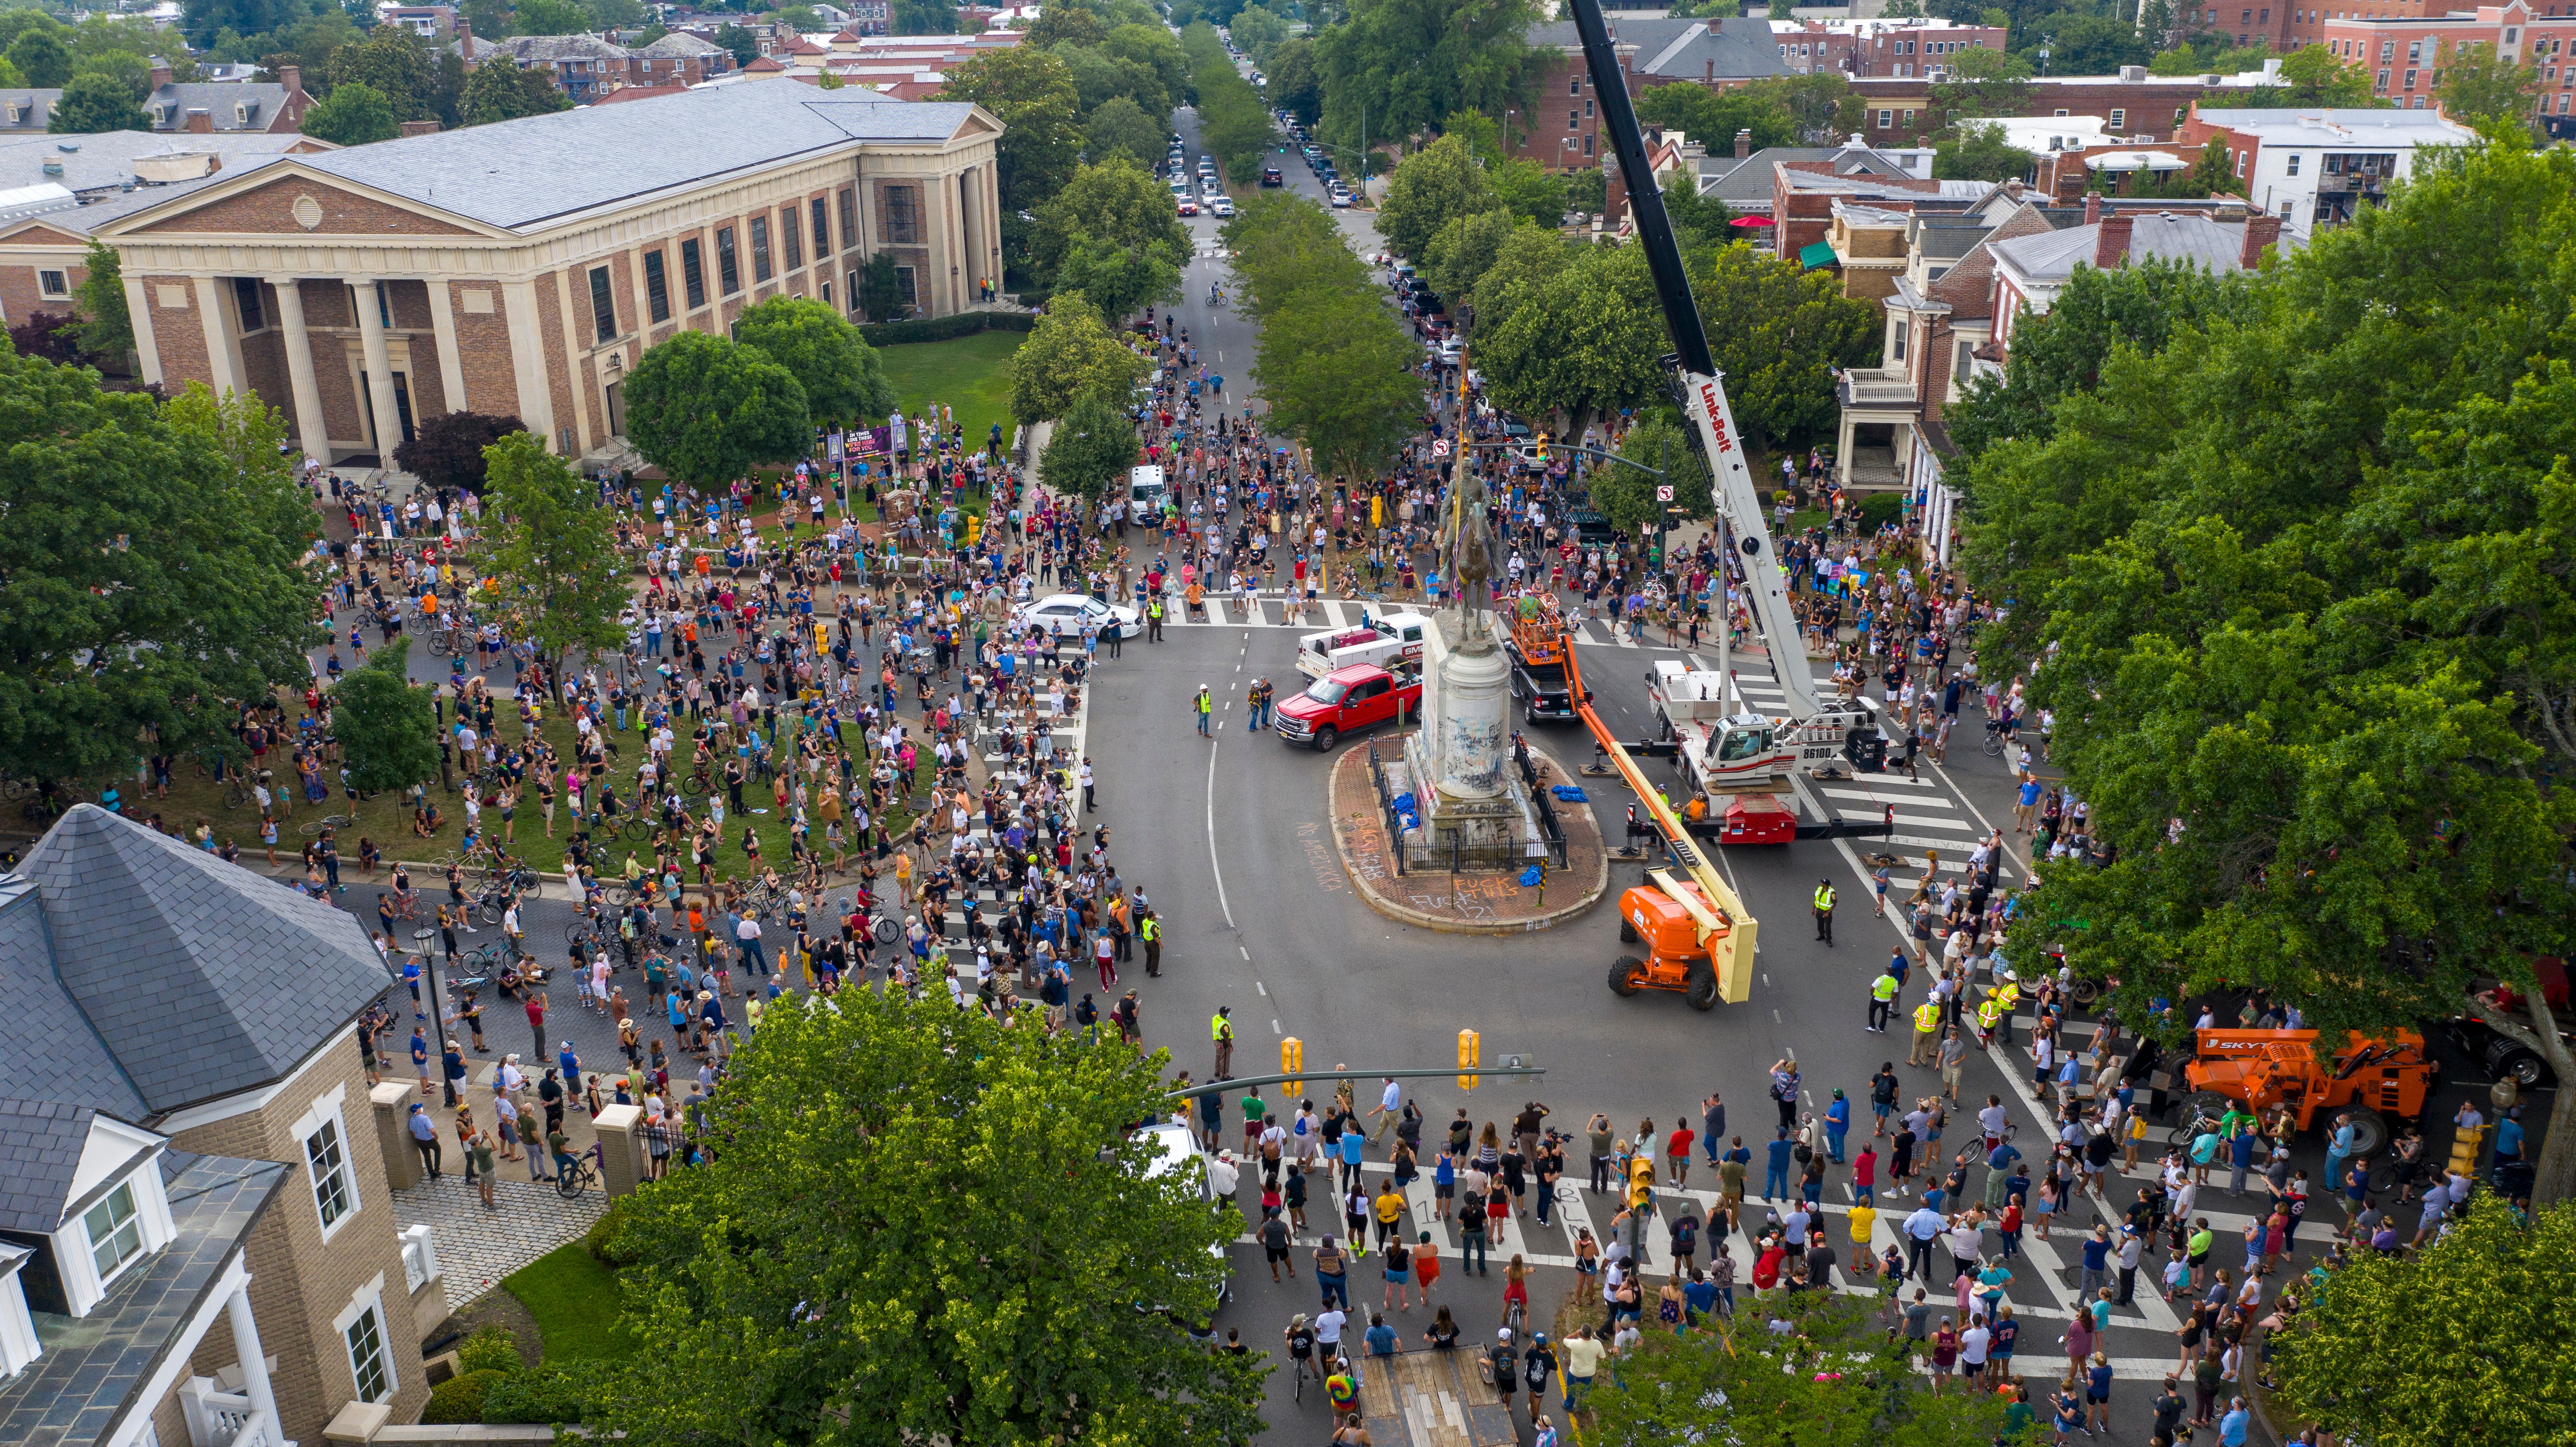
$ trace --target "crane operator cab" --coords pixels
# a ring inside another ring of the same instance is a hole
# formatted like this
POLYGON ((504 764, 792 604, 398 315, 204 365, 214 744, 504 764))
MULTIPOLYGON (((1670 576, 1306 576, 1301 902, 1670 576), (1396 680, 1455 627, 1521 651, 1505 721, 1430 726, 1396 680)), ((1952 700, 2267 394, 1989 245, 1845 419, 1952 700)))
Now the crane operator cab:
POLYGON ((1739 765, 1748 761, 1767 758, 1774 747, 1775 727, 1772 720, 1754 714, 1740 714, 1717 719, 1707 739, 1705 762, 1717 766, 1739 765))

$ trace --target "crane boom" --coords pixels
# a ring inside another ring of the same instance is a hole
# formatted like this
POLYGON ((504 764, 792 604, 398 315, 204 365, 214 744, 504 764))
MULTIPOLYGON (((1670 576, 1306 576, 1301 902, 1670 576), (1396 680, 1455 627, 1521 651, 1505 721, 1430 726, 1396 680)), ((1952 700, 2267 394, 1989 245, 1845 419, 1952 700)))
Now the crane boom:
POLYGON ((1666 362, 1674 370, 1691 443, 1710 464, 1715 511, 1730 527, 1751 604, 1794 724, 1808 722, 1823 712, 1805 658, 1800 629, 1788 601, 1786 580, 1763 520, 1760 496, 1742 450, 1729 403, 1689 287, 1689 279, 1644 148, 1643 139, 1598 0, 1569 0, 1607 132, 1626 183, 1630 205, 1676 352, 1666 362))

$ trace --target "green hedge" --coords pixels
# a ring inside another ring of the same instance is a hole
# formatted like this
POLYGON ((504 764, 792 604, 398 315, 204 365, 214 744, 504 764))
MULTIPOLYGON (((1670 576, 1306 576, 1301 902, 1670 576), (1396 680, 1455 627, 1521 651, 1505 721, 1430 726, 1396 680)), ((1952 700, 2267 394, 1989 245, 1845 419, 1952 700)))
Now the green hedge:
POLYGON ((1026 332, 1032 330, 1036 319, 1034 314, 1022 312, 967 311, 936 319, 914 319, 861 326, 862 337, 873 347, 949 340, 992 329, 1026 332))
POLYGON ((499 1371, 485 1370, 465 1373, 441 1383, 435 1387, 420 1420, 423 1425, 478 1424, 483 1422, 487 1396, 494 1385, 506 1379, 507 1374, 499 1371))
POLYGON ((571 1374, 551 1365, 505 1375, 492 1382, 485 1393, 480 1421, 486 1424, 555 1424, 584 1421, 587 1403, 579 1383, 571 1374))
POLYGON ((1871 531, 1897 520, 1901 513, 1904 499, 1900 492, 1875 492, 1864 496, 1859 505, 1859 515, 1863 527, 1871 531))

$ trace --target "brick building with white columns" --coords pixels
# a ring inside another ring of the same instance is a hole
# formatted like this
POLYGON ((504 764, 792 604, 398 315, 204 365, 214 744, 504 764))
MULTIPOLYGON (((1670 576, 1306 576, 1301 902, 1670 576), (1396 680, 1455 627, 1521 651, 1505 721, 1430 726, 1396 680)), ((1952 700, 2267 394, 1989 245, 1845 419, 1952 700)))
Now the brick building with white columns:
POLYGON ((145 380, 253 392, 285 410, 307 454, 332 460, 389 453, 424 414, 462 410, 515 416, 567 456, 601 452, 624 432, 621 381, 647 348, 685 327, 722 334, 743 307, 777 294, 804 295, 853 312, 866 259, 887 252, 918 315, 943 316, 967 308, 983 278, 1000 279, 996 119, 970 103, 904 102, 794 85, 736 85, 229 168, 214 180, 112 218, 91 233, 118 252, 145 380))

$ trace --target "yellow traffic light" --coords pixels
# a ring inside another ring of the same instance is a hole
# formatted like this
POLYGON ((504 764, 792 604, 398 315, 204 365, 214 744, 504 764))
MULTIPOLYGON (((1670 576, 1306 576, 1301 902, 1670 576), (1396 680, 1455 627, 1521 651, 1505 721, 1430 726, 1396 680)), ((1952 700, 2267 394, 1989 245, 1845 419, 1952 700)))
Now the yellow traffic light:
POLYGON ((967 542, 970 547, 976 545, 980 540, 981 515, 969 514, 967 520, 967 542))
POLYGON ((1652 1142, 1640 1141, 1629 1163, 1628 1206, 1632 1209, 1643 1209, 1650 1203, 1654 1182, 1654 1147, 1652 1142))
MULTIPOLYGON (((1280 1068, 1282 1073, 1293 1076, 1303 1068, 1303 1043, 1298 1037, 1284 1037, 1280 1043, 1280 1068)), ((1282 1082, 1281 1090, 1283 1099, 1301 1094, 1303 1087, 1302 1080, 1293 1078, 1282 1082)))
POLYGON ((1481 1064, 1481 1043, 1479 1033, 1471 1029, 1462 1029, 1457 1036, 1457 1063, 1462 1071, 1457 1078, 1461 1090, 1473 1090, 1479 1082, 1479 1076, 1468 1072, 1470 1068, 1481 1064))
POLYGON ((1548 462, 1548 451, 1552 434, 1543 431, 1538 434, 1536 445, 1536 460, 1543 465, 1548 462))

